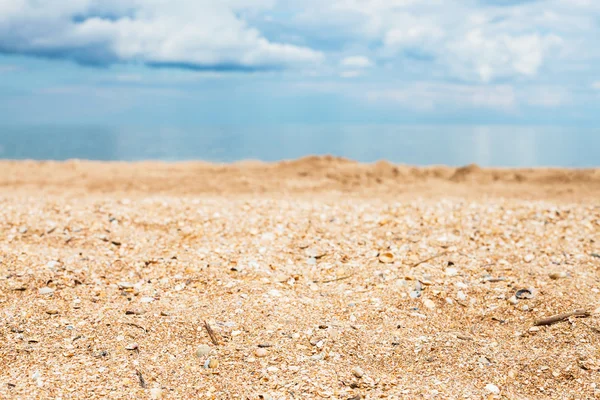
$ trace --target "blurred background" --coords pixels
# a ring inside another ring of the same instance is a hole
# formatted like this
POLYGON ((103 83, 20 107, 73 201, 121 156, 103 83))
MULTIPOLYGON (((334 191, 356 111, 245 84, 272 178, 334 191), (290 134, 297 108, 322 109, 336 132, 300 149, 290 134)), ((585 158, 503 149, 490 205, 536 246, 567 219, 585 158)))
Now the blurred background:
POLYGON ((542 1, 334 0, 325 3, 314 0, 190 0, 52 1, 15 0, 0 2, 0 158, 10 159, 187 160, 232 161, 249 158, 270 161, 316 154, 333 154, 368 162, 382 159, 414 165, 479 163, 484 166, 598 166, 600 143, 600 49, 595 45, 600 33, 600 2, 553 0, 542 1))

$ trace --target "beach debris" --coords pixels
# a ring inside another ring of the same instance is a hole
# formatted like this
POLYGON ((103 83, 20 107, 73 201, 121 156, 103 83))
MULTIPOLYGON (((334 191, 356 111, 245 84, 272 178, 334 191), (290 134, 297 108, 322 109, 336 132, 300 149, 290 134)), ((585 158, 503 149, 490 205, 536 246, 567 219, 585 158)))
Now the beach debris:
POLYGON ((205 328, 212 342, 215 346, 219 346, 219 342, 216 334, 212 328, 207 321, 203 321, 204 325, 205 328))
POLYGON ((537 320, 534 322, 534 326, 552 325, 552 324, 564 321, 571 317, 588 317, 592 314, 588 311, 583 309, 580 309, 565 313, 555 315, 537 320))
POLYGON ((254 353, 255 356, 259 358, 263 358, 267 356, 268 355, 268 351, 264 348, 257 348, 254 353))
POLYGON ((127 350, 133 351, 134 350, 139 350, 139 348, 138 344, 134 342, 129 344, 124 348, 127 350))
POLYGON ((381 263, 393 263, 395 259, 395 257, 393 253, 389 252, 385 252, 379 254, 378 258, 381 263))
POLYGON ((419 261, 415 263, 410 266, 412 268, 414 268, 420 265, 433 260, 437 258, 441 257, 448 254, 448 252, 446 251, 444 251, 426 259, 419 261))
POLYGON ((532 299, 534 296, 532 290, 528 289, 520 289, 515 293, 515 297, 520 300, 523 299, 532 299))
POLYGON ((360 367, 356 367, 352 369, 352 373, 355 377, 359 379, 363 377, 364 376, 364 372, 360 367))
POLYGON ((136 374, 138 378, 140 385, 142 388, 146 388, 147 386, 144 378, 141 372, 142 371, 136 370, 136 374))
POLYGON ((151 399, 156 400, 158 400, 162 398, 162 390, 160 387, 156 387, 151 389, 150 390, 150 395, 151 399))
POLYGON ((498 386, 495 385, 490 383, 485 386, 486 391, 496 395, 500 394, 500 390, 498 386))
POLYGON ((561 279, 567 277, 567 273, 563 271, 564 272, 552 272, 548 275, 550 279, 555 280, 561 279))
POLYGON ((414 299, 419 298, 421 295, 421 291, 420 291, 415 290, 410 292, 409 296, 414 299))
POLYGON ((38 288, 38 293, 42 295, 46 295, 51 294, 55 292, 55 289, 48 287, 43 287, 39 289, 38 288))
POLYGON ((492 364, 492 362, 486 357, 482 355, 483 356, 479 356, 477 362, 485 366, 491 366, 492 364))
POLYGON ((423 305, 427 308, 431 310, 436 308, 436 304, 430 299, 424 299, 423 301, 423 305))
POLYGON ((212 352, 212 348, 209 346, 204 344, 199 346, 196 352, 196 356, 199 358, 203 358, 207 356, 212 352))
POLYGON ((219 363, 217 359, 213 358, 208 358, 205 363, 204 366, 205 369, 214 369, 218 367, 219 363))

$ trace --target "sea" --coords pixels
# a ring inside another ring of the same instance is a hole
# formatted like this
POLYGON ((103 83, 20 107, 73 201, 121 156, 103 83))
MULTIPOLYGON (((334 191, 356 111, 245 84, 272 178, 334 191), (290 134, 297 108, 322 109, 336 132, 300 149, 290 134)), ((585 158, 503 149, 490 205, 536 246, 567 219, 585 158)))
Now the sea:
POLYGON ((279 161, 314 155, 332 155, 364 162, 386 160, 393 163, 422 166, 431 165, 461 166, 474 163, 484 167, 552 167, 585 168, 600 166, 600 128, 588 127, 495 125, 491 126, 399 125, 279 125, 177 126, 27 125, 5 126, 0 124, 0 159, 60 160, 77 159, 112 161, 132 161, 153 160, 170 162, 198 160, 223 163, 245 160, 279 161))

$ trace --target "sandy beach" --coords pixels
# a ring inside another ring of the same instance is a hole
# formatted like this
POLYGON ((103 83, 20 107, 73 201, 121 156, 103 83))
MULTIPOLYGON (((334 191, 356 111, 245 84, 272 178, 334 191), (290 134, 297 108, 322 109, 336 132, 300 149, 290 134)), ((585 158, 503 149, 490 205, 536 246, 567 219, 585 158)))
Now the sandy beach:
POLYGON ((333 157, 312 157, 273 164, 252 161, 220 165, 204 163, 135 163, 0 161, 0 398, 25 399, 159 399, 428 399, 587 399, 600 397, 600 282, 600 170, 540 169, 484 169, 476 166, 419 168, 386 163, 364 164, 333 157))

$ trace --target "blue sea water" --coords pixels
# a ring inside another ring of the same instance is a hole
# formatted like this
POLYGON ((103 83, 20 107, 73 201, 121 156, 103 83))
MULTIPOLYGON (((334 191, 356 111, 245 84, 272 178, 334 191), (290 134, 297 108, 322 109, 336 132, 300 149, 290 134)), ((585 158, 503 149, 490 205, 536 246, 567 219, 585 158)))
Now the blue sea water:
POLYGON ((415 165, 444 165, 457 166, 476 163, 482 166, 511 167, 532 167, 543 166, 566 167, 600 167, 600 128, 532 126, 442 126, 372 125, 329 125, 202 126, 187 127, 83 126, 0 126, 0 158, 47 160, 84 159, 114 161, 162 160, 167 161, 198 160, 217 162, 229 162, 248 159, 271 161, 296 158, 316 154, 329 154, 366 162, 371 162, 383 159, 396 163, 415 165))

